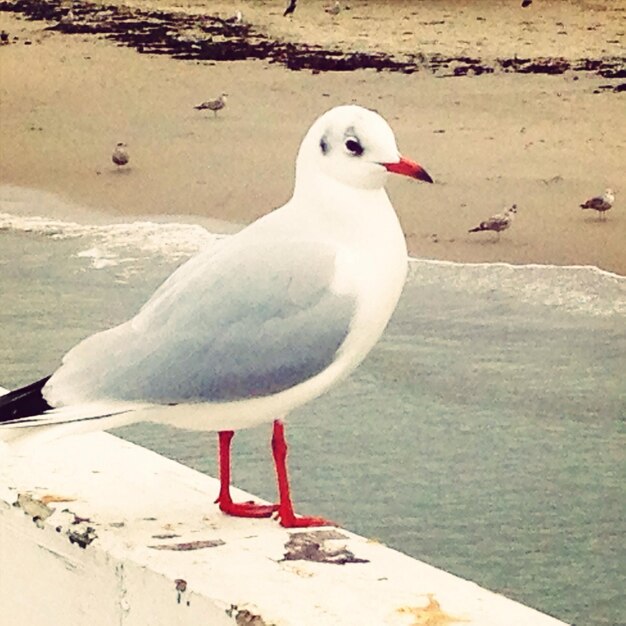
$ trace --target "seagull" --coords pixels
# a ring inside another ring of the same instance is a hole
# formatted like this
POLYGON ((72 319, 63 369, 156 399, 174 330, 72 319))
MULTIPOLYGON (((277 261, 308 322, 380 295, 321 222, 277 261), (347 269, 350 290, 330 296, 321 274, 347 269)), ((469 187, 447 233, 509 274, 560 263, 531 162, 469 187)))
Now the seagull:
POLYGON ((493 215, 486 220, 481 222, 478 226, 468 231, 470 233, 482 231, 494 231, 498 233, 498 239, 500 235, 500 232, 509 228, 515 215, 517 212, 517 205, 513 204, 510 208, 504 210, 503 213, 493 215))
POLYGON ((243 13, 239 10, 231 17, 226 19, 225 22, 232 24, 242 24, 243 22, 243 13))
POLYGON ((61 17, 59 21, 59 24, 66 25, 73 24, 75 20, 75 15, 73 11, 73 6, 69 8, 68 12, 61 17))
POLYGON ((605 212, 612 208, 615 198, 614 192, 609 188, 607 188, 603 195, 590 198, 579 206, 583 209, 592 209, 596 210, 601 218, 606 219, 605 212))
POLYGON ((86 338, 65 355, 59 368, 47 377, 0 397, 0 438, 11 445, 67 434, 81 430, 104 429, 147 420, 183 428, 218 432, 220 492, 216 501, 222 513, 245 517, 270 517, 275 513, 284 528, 328 525, 324 518, 296 516, 292 503, 287 472, 284 419, 290 412, 324 393, 356 368, 379 339, 398 302, 407 272, 408 256, 402 229, 384 188, 389 172, 432 183, 429 174, 418 164, 400 155, 392 129, 379 114, 353 104, 332 108, 316 120, 306 134, 297 153, 294 195, 285 205, 261 217, 242 231, 201 252, 176 269, 132 319, 86 338), (233 503, 230 490, 230 447, 235 430, 273 422, 272 447, 278 486, 279 504, 233 503))
POLYGON ((129 155, 127 149, 127 145, 123 142, 118 142, 112 154, 112 159, 113 163, 119 167, 125 166, 129 161, 129 155))
POLYGON ((214 116, 217 117, 217 112, 225 107, 228 94, 222 93, 218 98, 206 101, 200 104, 193 107, 198 110, 211 110, 214 112, 214 116))
POLYGON ((290 0, 288 5, 285 10, 283 14, 284 17, 291 15, 295 12, 297 0, 290 0))
POLYGON ((337 16, 341 11, 341 7, 339 2, 337 1, 333 4, 335 5, 325 7, 324 10, 327 13, 333 16, 337 16))

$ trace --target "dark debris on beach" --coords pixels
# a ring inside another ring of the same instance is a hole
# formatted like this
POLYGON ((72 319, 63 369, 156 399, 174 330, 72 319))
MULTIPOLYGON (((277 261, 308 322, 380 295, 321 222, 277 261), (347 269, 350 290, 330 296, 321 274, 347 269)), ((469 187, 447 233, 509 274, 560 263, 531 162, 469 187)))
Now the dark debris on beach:
POLYGON ((136 49, 140 53, 168 55, 177 59, 204 61, 264 60, 270 63, 279 63, 291 70, 308 70, 313 72, 348 71, 359 69, 370 69, 400 72, 410 74, 420 71, 429 71, 437 76, 456 76, 479 75, 496 71, 541 74, 562 74, 568 71, 596 73, 608 79, 623 78, 626 74, 626 57, 582 59, 573 62, 563 58, 515 58, 497 59, 492 62, 465 56, 451 57, 420 52, 398 58, 388 54, 373 52, 351 52, 324 49, 320 46, 274 40, 245 23, 240 23, 214 15, 201 15, 178 12, 147 10, 119 5, 110 5, 87 2, 73 2, 71 13, 61 0, 0 0, 0 10, 19 13, 32 20, 42 20, 53 23, 49 29, 69 34, 89 34, 100 35, 136 49))

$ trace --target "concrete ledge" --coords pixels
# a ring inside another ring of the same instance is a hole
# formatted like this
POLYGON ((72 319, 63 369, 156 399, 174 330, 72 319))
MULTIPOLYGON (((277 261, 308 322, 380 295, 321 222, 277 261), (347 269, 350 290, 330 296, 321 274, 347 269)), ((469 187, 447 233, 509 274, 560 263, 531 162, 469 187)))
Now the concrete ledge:
MULTIPOLYGON (((272 520, 247 520, 224 517, 213 503, 218 481, 104 432, 50 442, 29 457, 19 458, 0 448, 0 606, 9 623, 21 626, 48 626, 60 623, 95 626, 172 626, 179 625, 236 626, 403 626, 463 624, 486 626, 556 626, 564 623, 343 529, 285 530, 272 520)), ((240 492, 234 494, 248 500, 251 496, 240 492)))

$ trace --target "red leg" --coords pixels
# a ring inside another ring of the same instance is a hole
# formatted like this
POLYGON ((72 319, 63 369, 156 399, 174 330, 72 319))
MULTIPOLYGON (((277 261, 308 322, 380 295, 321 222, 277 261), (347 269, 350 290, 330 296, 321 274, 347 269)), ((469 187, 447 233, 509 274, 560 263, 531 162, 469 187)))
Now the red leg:
POLYGON ((221 431, 218 433, 219 439, 219 465, 220 491, 216 501, 219 505, 220 510, 226 514, 234 516, 259 518, 264 517, 269 517, 278 509, 278 505, 267 505, 257 504, 251 501, 243 503, 233 503, 230 493, 230 448, 232 439, 234 435, 234 431, 221 431))
POLYGON ((279 420, 275 420, 274 425, 272 441, 272 447, 276 470, 279 494, 279 498, 278 517, 282 526, 288 528, 320 526, 334 526, 335 524, 319 517, 308 517, 300 516, 296 517, 291 499, 289 483, 286 463, 287 453, 287 446, 284 434, 284 424, 279 420))

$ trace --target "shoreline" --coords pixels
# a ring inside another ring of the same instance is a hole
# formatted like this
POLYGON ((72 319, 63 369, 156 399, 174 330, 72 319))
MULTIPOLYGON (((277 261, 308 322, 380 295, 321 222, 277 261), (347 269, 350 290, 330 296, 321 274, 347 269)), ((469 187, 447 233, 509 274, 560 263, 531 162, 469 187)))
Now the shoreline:
POLYGON ((49 23, 28 21, 0 11, 0 26, 18 39, 0 49, 3 77, 0 93, 1 132, 6 149, 0 150, 0 182, 54 192, 74 203, 114 218, 151 215, 201 216, 243 225, 285 202, 291 193, 294 156, 306 128, 321 112, 333 106, 354 101, 382 112, 394 129, 401 151, 422 163, 437 182, 431 186, 390 179, 389 192, 405 231, 410 254, 419 258, 457 262, 592 266, 626 276, 626 227, 620 185, 626 148, 618 128, 624 93, 596 92, 608 79, 585 72, 548 75, 494 73, 440 78, 420 72, 409 74, 359 70, 351 72, 295 72, 261 61, 214 62, 174 60, 168 57, 142 54, 90 35, 66 35, 47 29, 49 23), (491 233, 467 234, 469 228, 513 202, 521 209, 514 223, 497 242, 491 233), (609 185, 617 191, 617 201, 604 222, 581 211, 577 205, 609 185), (228 106, 215 120, 193 110, 193 105, 223 90, 231 94, 228 106), (111 148, 120 140, 128 141, 132 166, 127 173, 115 172, 110 161, 111 148))

